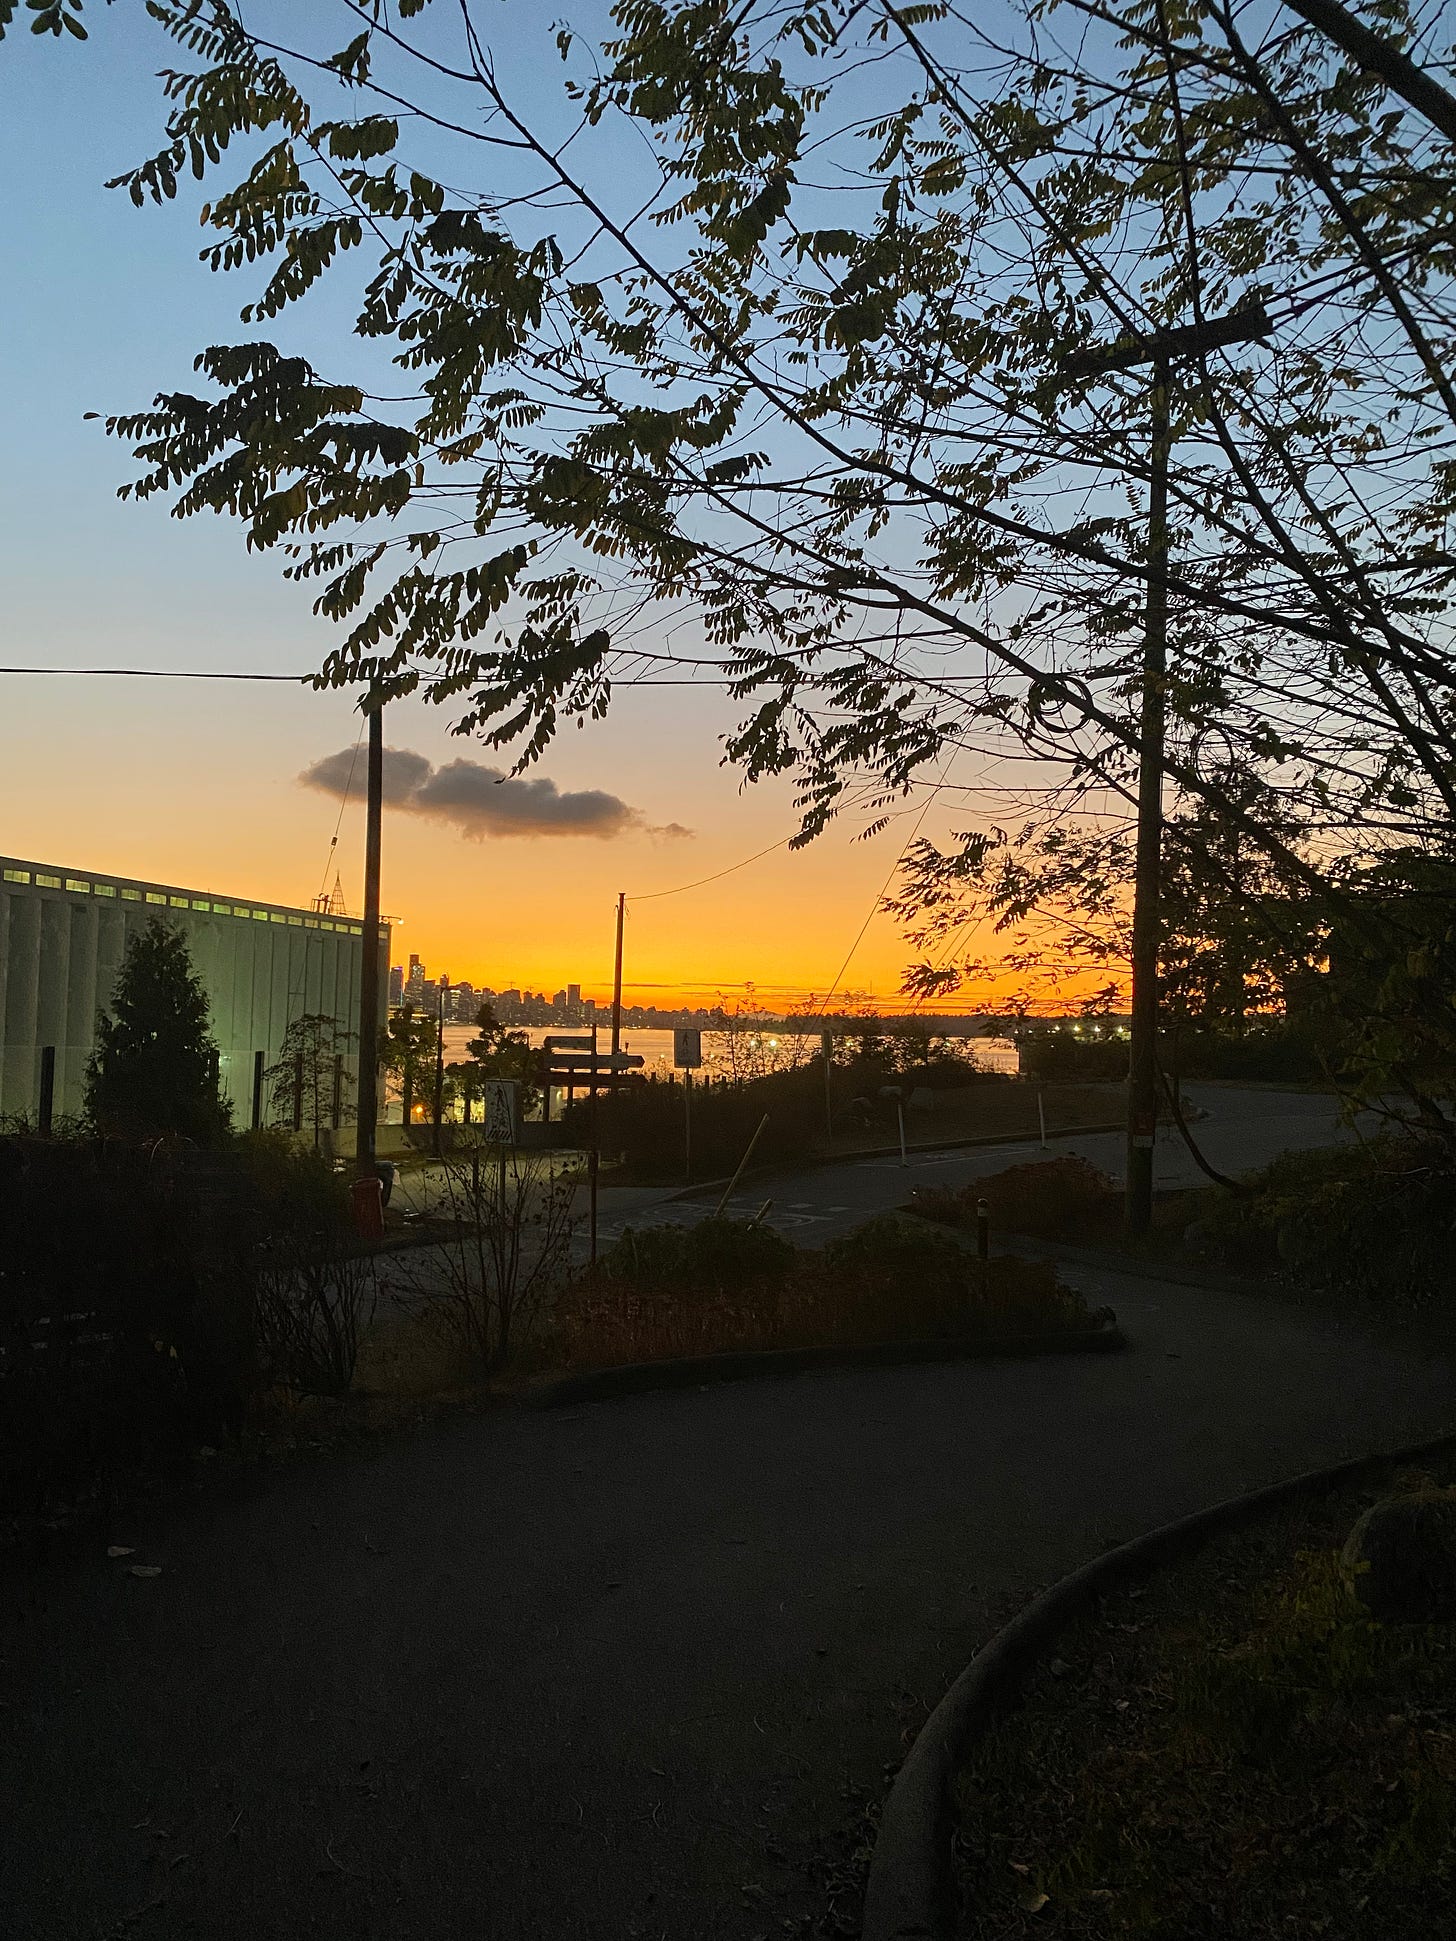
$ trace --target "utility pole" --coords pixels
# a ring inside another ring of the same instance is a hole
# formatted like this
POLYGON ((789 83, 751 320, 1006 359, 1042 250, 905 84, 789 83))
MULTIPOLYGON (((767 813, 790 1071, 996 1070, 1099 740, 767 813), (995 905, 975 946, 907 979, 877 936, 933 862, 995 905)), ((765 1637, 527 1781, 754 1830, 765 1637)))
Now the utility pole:
POLYGON ((1067 376, 1094 378, 1151 364, 1148 562, 1139 736, 1139 767, 1131 961, 1132 980, 1127 1117, 1125 1224, 1130 1235, 1145 1234, 1151 1223, 1154 1159, 1158 1112, 1157 1049, 1163 795, 1167 701, 1168 476, 1170 449, 1170 395, 1173 363, 1223 347, 1267 338, 1273 326, 1261 301, 1219 318, 1089 348, 1064 360, 1067 376))
POLYGON ((378 1116, 379 952, 380 882, 383 782, 382 687, 376 681, 364 703, 368 726, 365 863, 362 966, 358 1008, 360 1059, 357 1108, 356 1173, 359 1178, 376 1177, 376 1128, 378 1116))
POLYGON ((444 1059, 443 1028, 445 1020, 445 1000, 450 987, 448 977, 441 976, 438 987, 437 1022, 437 1047, 433 1110, 433 1127, 432 1150, 436 1158, 443 1157, 442 1127, 444 1092, 444 1059))
POLYGON ((614 1059, 620 1050, 623 954, 625 907, 626 898, 623 891, 618 898, 616 925, 615 960, 611 1038, 611 1053, 614 1059))
POLYGON ((1165 357, 1155 362, 1151 399, 1150 484, 1147 557, 1148 571, 1140 723, 1140 754, 1131 964, 1132 978, 1126 1171, 1126 1227, 1131 1235, 1145 1234, 1151 1223, 1154 1159, 1158 1110, 1157 1051, 1163 780, 1166 732, 1169 409, 1170 368, 1165 357))

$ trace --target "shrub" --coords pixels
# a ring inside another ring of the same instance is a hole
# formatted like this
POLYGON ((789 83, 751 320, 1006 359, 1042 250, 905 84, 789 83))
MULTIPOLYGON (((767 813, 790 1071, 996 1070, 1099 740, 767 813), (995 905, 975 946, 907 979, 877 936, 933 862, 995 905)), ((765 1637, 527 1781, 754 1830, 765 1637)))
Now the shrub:
POLYGON ((599 1273, 605 1280, 621 1283, 640 1294, 669 1294, 689 1300, 712 1294, 733 1294, 780 1285, 794 1267, 795 1249, 768 1226, 716 1216, 689 1226, 660 1226, 639 1230, 628 1228, 599 1263, 599 1273))
POLYGON ((1355 1523, 1341 1554, 1348 1581, 1355 1596, 1376 1621, 1404 1623, 1448 1623, 1456 1618, 1456 1491, 1428 1487, 1383 1499, 1367 1508, 1355 1523))
POLYGON ((353 1222, 345 1183, 316 1151, 298 1148, 285 1132, 265 1130, 246 1133, 233 1142, 232 1159, 241 1183, 238 1238, 246 1247, 253 1270, 259 1349, 267 1379, 305 1394, 340 1395, 352 1387, 361 1335, 373 1317, 376 1295, 373 1258, 361 1243, 353 1222))
MULTIPOLYGON (((1252 1018, 1240 1034, 1178 1027, 1161 1035, 1158 1053, 1165 1069, 1182 1080, 1201 1079, 1286 1083, 1324 1083, 1332 1066, 1341 1063, 1340 1047, 1328 1030, 1272 1018, 1252 1018)), ((1045 1081, 1121 1081, 1127 1078, 1128 1048, 1126 1039, 1092 1027, 1079 1031, 1064 1025, 1027 1028, 1016 1035, 1022 1075, 1045 1081)))
POLYGON ((911 1199, 915 1212, 944 1224, 968 1227, 975 1224, 978 1200, 986 1199, 993 1231, 1053 1237, 1074 1237, 1097 1223, 1117 1199, 1112 1181, 1085 1160, 1069 1155, 1055 1159, 1019 1164, 956 1189, 936 1187, 916 1189, 911 1199))
POLYGON ((749 1350, 852 1346, 925 1339, 973 1341, 1094 1330, 1112 1319, 1110 1310, 1093 1311, 1044 1264, 1002 1257, 980 1264, 950 1238, 892 1218, 873 1221, 819 1254, 794 1250, 776 1236, 768 1271, 752 1278, 745 1272, 741 1238, 736 1241, 734 1285, 713 1287, 702 1272, 685 1281, 675 1278, 691 1255, 691 1230, 652 1229, 638 1235, 635 1259, 624 1238, 595 1276, 584 1276, 566 1290, 555 1316, 555 1356, 570 1366, 596 1366, 749 1350))
POLYGON ((1110 1310, 1091 1310, 1080 1295, 1060 1282, 1052 1265, 1004 1255, 981 1262, 951 1236, 893 1214, 874 1218, 823 1249, 822 1281, 828 1298, 820 1302, 821 1326, 831 1341, 846 1327, 853 1339, 976 1337, 993 1338, 1096 1329, 1112 1319, 1110 1310))
POLYGON ((176 1464, 196 1443, 215 1442, 239 1428, 259 1378, 249 1253, 236 1176, 218 1156, 85 1138, 63 1140, 14 1137, 0 1141, 0 1495, 11 1505, 39 1511, 56 1492, 75 1496, 122 1468, 176 1464))
POLYGON ((1284 1155, 1247 1182, 1243 1194, 1208 1194, 1188 1239, 1201 1252, 1241 1269, 1282 1270, 1310 1286, 1369 1297, 1411 1310, 1445 1310, 1456 1296, 1456 1161, 1443 1143, 1394 1134, 1361 1143, 1284 1155))
MULTIPOLYGON (((754 1165, 794 1161, 826 1147, 824 1071, 818 1058, 798 1067, 734 1081, 698 1076, 692 1099, 692 1169, 697 1179, 720 1178, 733 1173, 765 1115, 768 1121, 754 1149, 754 1165)), ((1002 1086, 1013 1082, 1004 1074, 983 1071, 962 1059, 937 1053, 924 1063, 897 1062, 897 1047, 889 1046, 872 1057, 851 1057, 831 1066, 829 1103, 836 1136, 847 1131, 878 1132, 887 1142, 895 1136, 895 1106, 878 1098, 879 1087, 892 1083, 936 1090, 1002 1086)), ((651 1180, 683 1178, 685 1103, 682 1084, 651 1074, 644 1083, 598 1098, 597 1136, 602 1151, 622 1154, 635 1174, 651 1180)), ((579 1100, 566 1109, 562 1122, 565 1137, 585 1143, 589 1136, 589 1105, 579 1100)))
POLYGON ((539 1324, 567 1281, 574 1225, 572 1184, 541 1157, 478 1144, 451 1148, 439 1170, 440 1212, 449 1227, 445 1238, 427 1253, 399 1258, 392 1266, 418 1308, 477 1373, 495 1371, 509 1361, 520 1340, 539 1324))
POLYGON ((826 1267, 841 1278, 882 1291, 907 1290, 914 1286, 926 1292, 963 1294, 967 1288, 973 1261, 951 1236, 892 1214, 876 1216, 841 1238, 829 1242, 822 1251, 826 1267))

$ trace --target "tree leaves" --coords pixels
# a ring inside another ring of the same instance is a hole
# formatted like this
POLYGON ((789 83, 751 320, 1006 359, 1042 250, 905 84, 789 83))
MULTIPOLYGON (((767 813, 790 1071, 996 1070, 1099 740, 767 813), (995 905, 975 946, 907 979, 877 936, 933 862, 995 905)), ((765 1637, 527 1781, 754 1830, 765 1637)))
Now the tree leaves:
MULTIPOLYGON (((264 47, 220 1, 151 9, 188 61, 167 74, 166 143, 117 182, 138 202, 173 198, 187 174, 225 178, 203 206, 209 268, 256 274, 245 316, 280 342, 215 346, 200 362, 204 383, 107 422, 138 455, 132 494, 238 517, 253 547, 281 546, 325 618, 349 628, 320 677, 421 683, 469 730, 532 759, 565 721, 599 715, 629 641, 688 639, 742 707, 724 751, 749 777, 794 774, 806 839, 852 804, 872 828, 954 740, 988 759, 1035 763, 1044 835, 1085 810, 1118 824, 1138 755, 1138 649, 1147 611, 1150 456, 1145 372, 1071 373, 1087 347, 1188 328, 1258 300, 1275 324, 1267 343, 1178 357, 1172 389, 1169 774, 1180 816, 1208 809, 1304 894, 1341 893, 1330 861, 1346 827, 1371 851, 1447 842, 1456 781, 1450 618, 1456 439, 1443 373, 1456 363, 1456 188, 1426 121, 1328 37, 1233 17, 1218 0, 1113 7, 1048 54, 1057 1, 1010 8, 990 49, 939 1, 868 13, 843 1, 621 0, 602 45, 543 26, 542 59, 564 63, 579 126, 509 96, 481 39, 408 41, 419 6, 396 9, 390 34, 428 56, 380 81, 378 20, 341 7, 338 54, 264 47), (352 294, 354 342, 334 341, 328 375, 296 352, 293 315, 327 287, 352 294), (1257 775, 1282 810, 1249 818, 1229 772, 1257 775), (1292 843, 1284 809, 1318 839, 1292 843)), ((1070 886, 1058 851, 1006 890, 1030 924, 1035 880, 1070 886)), ((521 4, 490 31, 525 38, 542 23, 521 4)), ((1419 23, 1395 0, 1380 35, 1395 44, 1419 23)), ((1025 822, 994 800, 988 826, 1025 822)))

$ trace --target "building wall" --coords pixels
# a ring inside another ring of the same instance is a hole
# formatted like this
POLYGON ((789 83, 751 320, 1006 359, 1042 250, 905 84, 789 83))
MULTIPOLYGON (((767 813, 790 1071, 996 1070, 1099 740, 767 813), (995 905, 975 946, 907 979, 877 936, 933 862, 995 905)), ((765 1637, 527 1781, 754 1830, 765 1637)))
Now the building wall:
MULTIPOLYGON (((85 1065, 93 1047, 97 1013, 108 1005, 128 938, 159 914, 185 933, 197 973, 208 994, 223 1086, 240 1127, 251 1122, 253 1055, 262 1050, 266 1065, 277 1060, 288 1023, 306 1013, 327 1013, 351 1029, 357 1012, 363 924, 314 912, 0 856, 0 1116, 36 1114, 41 1047, 56 1047, 55 1112, 77 1114, 83 1103, 85 1065)), ((387 1016, 388 927, 381 923, 379 951, 380 1018, 387 1016)), ((357 1079, 357 1045, 345 1060, 351 1077, 357 1079)))

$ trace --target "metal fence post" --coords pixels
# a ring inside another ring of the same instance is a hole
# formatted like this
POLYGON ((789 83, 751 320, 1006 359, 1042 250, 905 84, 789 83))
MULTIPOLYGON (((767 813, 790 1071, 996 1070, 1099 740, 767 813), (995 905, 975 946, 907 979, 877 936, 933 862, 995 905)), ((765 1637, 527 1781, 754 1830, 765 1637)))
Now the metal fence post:
POLYGON ((40 1083, 38 1113, 38 1130, 42 1136, 50 1136, 53 1122, 55 1066, 56 1049, 53 1045, 42 1046, 40 1053, 40 1083))

